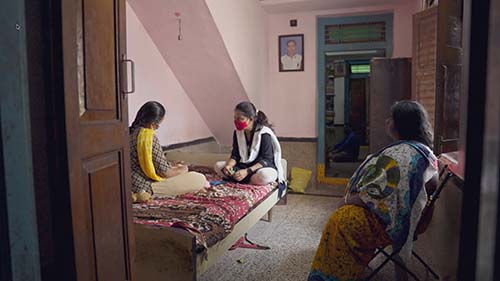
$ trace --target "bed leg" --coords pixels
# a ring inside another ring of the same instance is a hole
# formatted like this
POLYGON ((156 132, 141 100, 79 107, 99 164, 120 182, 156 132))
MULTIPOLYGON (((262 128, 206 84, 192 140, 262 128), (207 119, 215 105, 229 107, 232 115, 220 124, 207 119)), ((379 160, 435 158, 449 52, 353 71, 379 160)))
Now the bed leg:
POLYGON ((276 205, 287 205, 287 195, 289 194, 285 194, 278 202, 276 205))
POLYGON ((271 222, 272 220, 272 212, 273 208, 272 208, 268 211, 267 216, 267 222, 271 222))

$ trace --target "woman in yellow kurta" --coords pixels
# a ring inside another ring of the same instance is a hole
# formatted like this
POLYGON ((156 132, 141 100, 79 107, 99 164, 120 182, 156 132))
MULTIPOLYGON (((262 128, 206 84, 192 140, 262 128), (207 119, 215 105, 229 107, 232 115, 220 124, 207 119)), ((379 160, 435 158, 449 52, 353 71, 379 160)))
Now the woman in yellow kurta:
POLYGON ((368 157, 357 170, 349 182, 345 198, 341 205, 331 216, 323 231, 308 280, 313 281, 343 281, 358 280, 374 255, 376 248, 391 245, 395 249, 400 249, 401 258, 408 259, 411 253, 413 237, 423 209, 427 201, 428 195, 437 186, 437 163, 436 158, 429 147, 432 143, 432 135, 426 112, 419 103, 408 101, 402 101, 391 107, 391 116, 386 122, 386 131, 396 141, 375 154, 368 157))
POLYGON ((193 172, 188 172, 187 166, 182 163, 172 164, 168 162, 162 149, 159 141, 154 133, 163 121, 165 114, 165 108, 158 102, 152 101, 146 103, 140 108, 130 129, 130 136, 132 188, 132 198, 134 202, 144 202, 148 200, 153 193, 160 195, 174 195, 201 190, 206 184, 206 180, 204 175, 193 172))

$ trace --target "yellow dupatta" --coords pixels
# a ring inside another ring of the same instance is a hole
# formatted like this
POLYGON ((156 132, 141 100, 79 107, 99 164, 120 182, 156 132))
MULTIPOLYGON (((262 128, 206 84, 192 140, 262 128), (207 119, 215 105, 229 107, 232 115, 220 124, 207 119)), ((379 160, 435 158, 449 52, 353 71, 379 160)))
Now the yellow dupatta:
POLYGON ((137 150, 139 163, 142 170, 147 177, 155 181, 163 181, 164 179, 157 174, 153 163, 153 155, 152 157, 153 149, 153 140, 154 130, 145 128, 141 128, 137 140, 137 150))

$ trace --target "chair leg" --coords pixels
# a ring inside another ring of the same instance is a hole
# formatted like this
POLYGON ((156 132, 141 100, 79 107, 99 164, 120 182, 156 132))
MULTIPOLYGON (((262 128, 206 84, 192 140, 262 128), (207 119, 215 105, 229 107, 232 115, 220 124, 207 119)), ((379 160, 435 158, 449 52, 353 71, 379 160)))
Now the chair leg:
POLYGON ((412 255, 416 257, 419 262, 431 273, 436 280, 440 280, 440 278, 438 274, 420 257, 415 251, 412 251, 412 255))
MULTIPOLYGON (((394 259, 394 257, 395 255, 390 255, 382 249, 381 252, 396 265, 404 270, 413 278, 417 281, 421 280, 404 264, 399 261, 394 259)), ((399 251, 395 254, 399 254, 399 251)))
POLYGON ((381 250, 378 248, 377 248, 375 253, 372 259, 372 260, 376 257, 381 253, 381 250))
POLYGON ((368 281, 372 279, 375 275, 377 275, 380 270, 390 261, 391 261, 392 256, 397 254, 397 252, 390 255, 389 255, 382 249, 378 248, 376 253, 374 257, 378 255, 380 253, 382 253, 387 256, 390 256, 376 268, 371 272, 369 276, 364 279, 364 281, 368 281))
POLYGON ((386 260, 374 270, 373 270, 369 276, 364 279, 365 281, 369 281, 370 280, 390 261, 391 261, 397 266, 401 268, 407 272, 414 280, 419 281, 421 280, 410 270, 402 263, 394 259, 395 256, 399 254, 399 251, 396 251, 390 254, 389 254, 385 251, 384 250, 379 248, 375 255, 375 256, 381 253, 386 257, 386 260))
POLYGON ((374 270, 371 272, 369 276, 364 279, 366 281, 367 281, 371 280, 374 276, 378 274, 378 272, 391 260, 387 258, 385 261, 374 270))

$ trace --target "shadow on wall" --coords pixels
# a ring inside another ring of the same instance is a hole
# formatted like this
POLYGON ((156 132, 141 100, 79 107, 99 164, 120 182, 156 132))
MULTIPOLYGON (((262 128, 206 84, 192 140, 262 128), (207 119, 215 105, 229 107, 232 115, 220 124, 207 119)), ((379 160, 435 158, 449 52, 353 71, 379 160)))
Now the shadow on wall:
POLYGON ((169 65, 175 76, 214 136, 220 143, 230 144, 232 140, 231 134, 233 125, 231 121, 234 105, 242 101, 247 101, 248 97, 228 53, 221 35, 207 6, 205 1, 196 1, 174 0, 167 1, 159 0, 140 1, 134 0, 127 0, 130 5, 143 25, 167 64, 169 65), (178 24, 175 12, 182 14, 182 40, 178 40, 178 24))

